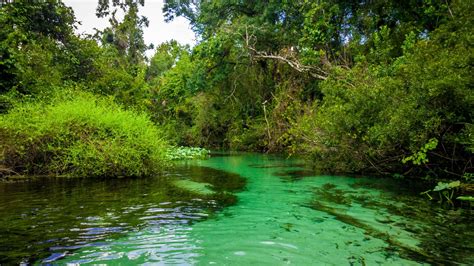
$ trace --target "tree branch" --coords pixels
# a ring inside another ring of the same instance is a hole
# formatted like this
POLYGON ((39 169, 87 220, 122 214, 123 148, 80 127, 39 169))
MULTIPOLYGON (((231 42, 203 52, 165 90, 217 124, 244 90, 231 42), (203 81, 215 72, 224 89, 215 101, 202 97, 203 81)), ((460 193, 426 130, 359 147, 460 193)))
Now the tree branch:
POLYGON ((271 59, 279 61, 285 63, 295 70, 301 73, 307 73, 313 77, 321 80, 325 80, 328 78, 329 74, 320 67, 304 65, 296 58, 293 53, 288 54, 288 55, 280 53, 276 54, 259 51, 252 44, 256 42, 256 38, 253 34, 249 35, 247 28, 244 36, 245 42, 247 49, 251 52, 250 54, 251 58, 260 59, 271 59))

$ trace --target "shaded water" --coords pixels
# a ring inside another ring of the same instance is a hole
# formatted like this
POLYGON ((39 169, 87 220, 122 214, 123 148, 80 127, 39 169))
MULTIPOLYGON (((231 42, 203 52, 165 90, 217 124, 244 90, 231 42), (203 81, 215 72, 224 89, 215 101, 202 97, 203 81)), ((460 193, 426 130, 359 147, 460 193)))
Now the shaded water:
POLYGON ((133 264, 264 265, 315 265, 319 264, 340 265, 367 265, 474 264, 473 221, 471 210, 444 210, 435 204, 431 204, 409 190, 401 190, 408 185, 388 180, 326 176, 316 176, 296 161, 261 155, 236 155, 216 157, 203 161, 190 162, 161 177, 141 179, 97 180, 45 180, 11 184, 0 184, 0 263, 27 261, 31 262, 133 264))

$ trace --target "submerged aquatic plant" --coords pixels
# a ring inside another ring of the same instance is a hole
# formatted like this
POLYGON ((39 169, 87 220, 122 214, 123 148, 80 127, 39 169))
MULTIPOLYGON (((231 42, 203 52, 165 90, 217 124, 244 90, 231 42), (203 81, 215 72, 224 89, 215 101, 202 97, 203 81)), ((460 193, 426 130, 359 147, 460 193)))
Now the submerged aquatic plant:
MULTIPOLYGON (((384 191, 380 188, 380 193, 370 195, 370 189, 374 189, 373 182, 365 184, 363 182, 351 185, 351 189, 344 189, 332 184, 326 184, 321 187, 314 189, 314 197, 309 206, 311 208, 331 215, 341 222, 363 229, 367 234, 385 241, 398 251, 403 256, 436 264, 449 264, 453 261, 461 259, 472 265, 472 246, 469 241, 473 236, 472 231, 466 225, 473 224, 471 210, 461 209, 447 211, 436 204, 432 204, 420 198, 416 198, 410 191, 394 193, 392 187, 392 192, 384 191), (436 215, 427 215, 427 213, 436 213, 436 215)), ((454 189, 463 190, 460 182, 440 183, 436 190, 450 193, 454 189)), ((474 198, 469 196, 456 198, 472 203, 474 198)), ((397 186, 395 180, 381 183, 388 186, 397 186)), ((451 194, 446 196, 453 198, 451 194)))

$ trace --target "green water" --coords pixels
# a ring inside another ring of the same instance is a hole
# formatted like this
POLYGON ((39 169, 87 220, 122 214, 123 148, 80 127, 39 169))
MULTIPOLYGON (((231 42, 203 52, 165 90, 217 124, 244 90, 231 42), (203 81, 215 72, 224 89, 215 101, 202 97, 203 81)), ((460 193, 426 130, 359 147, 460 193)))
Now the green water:
POLYGON ((367 265, 474 264, 473 225, 472 211, 466 210, 446 210, 419 197, 411 184, 379 179, 314 175, 301 162, 270 156, 248 155, 217 156, 207 160, 190 162, 159 177, 143 179, 98 180, 78 179, 41 180, 11 184, 0 184, 0 263, 16 263, 20 262, 66 264, 110 264, 133 265, 138 264, 181 265, 367 265))

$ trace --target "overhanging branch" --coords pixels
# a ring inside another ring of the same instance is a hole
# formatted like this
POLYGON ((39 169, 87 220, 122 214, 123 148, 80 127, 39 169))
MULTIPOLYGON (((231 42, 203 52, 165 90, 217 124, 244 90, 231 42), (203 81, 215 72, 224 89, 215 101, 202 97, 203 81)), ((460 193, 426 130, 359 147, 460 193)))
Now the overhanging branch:
POLYGON ((307 73, 313 77, 321 80, 325 80, 329 77, 329 73, 325 71, 320 67, 304 65, 298 60, 292 50, 291 48, 289 53, 283 53, 281 52, 277 54, 264 52, 265 51, 259 51, 254 47, 254 43, 256 43, 256 38, 253 34, 249 35, 247 28, 244 38, 245 38, 245 43, 247 48, 250 52, 250 57, 256 59, 271 59, 279 61, 285 63, 295 70, 301 73, 307 73))

